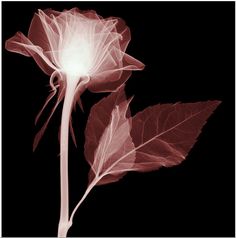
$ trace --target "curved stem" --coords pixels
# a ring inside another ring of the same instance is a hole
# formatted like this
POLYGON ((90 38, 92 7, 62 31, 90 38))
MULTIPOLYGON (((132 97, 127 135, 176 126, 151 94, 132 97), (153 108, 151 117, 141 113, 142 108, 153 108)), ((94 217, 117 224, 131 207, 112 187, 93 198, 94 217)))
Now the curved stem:
POLYGON ((58 229, 58 237, 66 237, 67 231, 68 231, 69 209, 69 199, 68 164, 68 150, 69 128, 69 124, 70 120, 71 112, 74 96, 74 94, 79 78, 67 78, 66 84, 66 89, 62 112, 61 124, 60 139, 60 187, 61 199, 60 206, 61 208, 60 213, 60 217, 58 229))
POLYGON ((69 229, 70 227, 71 226, 73 222, 73 218, 77 210, 88 195, 93 188, 98 182, 101 179, 99 178, 95 178, 88 187, 85 192, 83 196, 78 203, 71 214, 69 222, 69 229))
POLYGON ((83 196, 78 203, 71 214, 69 221, 66 225, 64 229, 64 232, 66 238, 66 235, 71 226, 72 226, 73 222, 73 218, 77 210, 88 195, 92 189, 98 182, 101 179, 99 178, 95 178, 88 187, 85 192, 83 196))

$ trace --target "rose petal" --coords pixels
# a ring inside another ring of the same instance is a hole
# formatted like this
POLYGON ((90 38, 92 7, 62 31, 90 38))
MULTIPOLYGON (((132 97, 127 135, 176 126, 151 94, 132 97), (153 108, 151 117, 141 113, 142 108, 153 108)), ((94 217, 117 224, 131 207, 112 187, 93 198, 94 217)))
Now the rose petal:
POLYGON ((10 39, 6 44, 10 50, 29 56, 33 56, 41 68, 48 74, 52 72, 47 65, 54 69, 57 68, 66 73, 79 73, 90 78, 88 85, 83 86, 94 92, 106 92, 113 91, 127 80, 130 75, 128 71, 144 69, 144 64, 125 53, 125 51, 131 38, 129 29, 126 24, 122 19, 112 17, 104 19, 94 11, 82 11, 77 8, 61 12, 58 12, 51 9, 39 10, 38 14, 34 14, 28 34, 29 40, 21 33, 10 39))
POLYGON ((88 89, 92 92, 111 92, 115 90, 119 87, 124 83, 125 83, 130 76, 133 70, 141 70, 146 66, 141 62, 139 61, 127 54, 124 54, 123 61, 123 66, 119 68, 115 67, 113 69, 109 69, 104 71, 91 77, 91 79, 88 85, 88 89))
POLYGON ((121 51, 125 52, 129 43, 131 39, 131 35, 129 27, 127 27, 126 23, 123 19, 119 18, 115 18, 118 20, 116 25, 116 29, 117 33, 118 33, 123 37, 119 40, 119 44, 121 51))
POLYGON ((41 19, 38 14, 34 14, 33 18, 30 25, 28 33, 28 37, 29 39, 33 44, 41 47, 43 51, 50 51, 51 49, 51 45, 50 40, 47 35, 42 22, 41 19))
POLYGON ((56 68, 51 62, 45 55, 42 50, 41 47, 33 45, 33 44, 23 33, 19 32, 16 33, 16 34, 5 42, 5 48, 9 51, 21 54, 25 56, 32 57, 33 57, 36 62, 38 65, 46 74, 50 75, 54 72, 53 71, 57 70, 56 68))

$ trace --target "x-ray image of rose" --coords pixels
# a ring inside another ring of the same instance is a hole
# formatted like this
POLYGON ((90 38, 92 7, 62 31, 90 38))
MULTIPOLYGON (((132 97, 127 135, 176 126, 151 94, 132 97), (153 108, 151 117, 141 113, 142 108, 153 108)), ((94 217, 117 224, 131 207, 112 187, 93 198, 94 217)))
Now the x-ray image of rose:
MULTIPOLYGON (((221 115, 228 108, 229 98, 235 94, 225 90, 233 83, 222 86, 223 79, 213 73, 222 58, 226 58, 227 49, 220 58, 215 51, 214 44, 218 46, 217 52, 221 54, 222 43, 209 42, 215 36, 216 26, 212 23, 220 20, 213 11, 211 19, 205 12, 209 7, 203 3, 136 3, 137 9, 132 7, 132 3, 80 3, 62 3, 58 4, 20 3, 28 14, 22 24, 12 22, 9 29, 3 26, 6 62, 13 69, 3 75, 3 81, 11 81, 12 88, 19 84, 17 93, 25 96, 24 104, 22 96, 16 99, 10 110, 17 104, 20 111, 16 119, 20 131, 24 128, 19 121, 32 120, 30 136, 24 131, 18 141, 20 151, 24 148, 21 144, 27 143, 28 152, 26 162, 20 152, 18 156, 20 167, 27 163, 27 174, 19 172, 19 180, 31 181, 31 193, 27 185, 17 186, 21 196, 32 195, 32 200, 27 196, 28 202, 24 201, 24 211, 31 209, 33 216, 41 219, 40 231, 35 228, 30 232, 30 236, 46 236, 51 235, 60 237, 90 235, 172 236, 218 234, 221 230, 225 235, 230 233, 231 229, 220 228, 217 234, 210 226, 206 229, 204 221, 194 221, 199 215, 211 217, 216 211, 209 200, 216 192, 212 183, 212 175, 215 183, 223 169, 218 164, 226 159, 227 152, 221 148, 227 143, 222 140, 230 130, 224 128, 230 126, 221 115), (183 225, 176 221, 178 216, 182 217, 190 227, 186 230, 183 225), (14 57, 10 52, 17 53, 27 57, 27 61, 22 61, 20 56, 14 57), (30 117, 24 112, 24 107, 30 103, 30 117), (153 227, 153 211, 159 222, 153 227), (167 221, 174 224, 176 228, 171 229, 171 224, 163 226, 167 221), (50 212, 51 222, 44 226, 50 212), (212 22, 211 31, 207 31, 208 22, 212 22), (36 63, 32 64, 29 58, 33 58, 36 63), (42 212, 36 211, 39 204, 42 212), (25 91, 31 95, 26 99, 25 91), (35 197, 38 205, 34 205, 35 197), (116 195, 116 200, 110 197, 116 195), (194 229, 197 224, 199 230, 194 229), (182 9, 176 12, 175 8, 182 9)), ((222 4, 222 9, 215 3, 215 11, 230 12, 233 4, 222 4)), ((18 236, 26 233, 28 227, 27 218, 31 219, 29 213, 25 220, 25 232, 21 226, 18 236)), ((13 3, 5 3, 4 8, 8 10, 13 3)), ((17 97, 15 93, 16 89, 12 89, 11 99, 17 97)), ((232 154, 228 154, 228 160, 233 161, 232 154)), ((222 62, 221 67, 229 67, 222 62)), ((224 226, 231 227, 231 222, 224 226)), ((231 20, 228 15, 226 22, 231 20)), ((15 195, 16 201, 20 201, 15 195)))

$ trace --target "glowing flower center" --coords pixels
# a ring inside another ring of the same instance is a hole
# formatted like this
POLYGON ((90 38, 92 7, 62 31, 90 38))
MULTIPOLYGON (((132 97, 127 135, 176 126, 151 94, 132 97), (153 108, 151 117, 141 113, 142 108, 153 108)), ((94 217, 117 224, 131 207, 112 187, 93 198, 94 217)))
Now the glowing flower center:
POLYGON ((91 56, 92 58, 91 51, 91 47, 87 41, 86 43, 86 39, 80 39, 81 34, 77 37, 72 37, 75 39, 69 40, 64 44, 63 44, 61 52, 59 54, 59 60, 63 71, 68 74, 71 75, 75 75, 84 76, 88 74, 91 66, 91 56))

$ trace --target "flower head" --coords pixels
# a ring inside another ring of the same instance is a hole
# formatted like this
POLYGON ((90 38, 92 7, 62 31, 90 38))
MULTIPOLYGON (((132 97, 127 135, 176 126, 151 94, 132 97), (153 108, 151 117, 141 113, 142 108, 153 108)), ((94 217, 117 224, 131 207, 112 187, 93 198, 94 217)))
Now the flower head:
MULTIPOLYGON (((35 122, 37 122, 41 114, 48 103, 56 94, 58 87, 57 101, 52 110, 47 120, 40 131, 36 135, 34 143, 34 149, 35 149, 45 130, 51 117, 58 105, 64 97, 71 82, 73 85, 72 89, 73 99, 72 104, 78 102, 82 110, 83 109, 80 97, 84 90, 88 88, 91 92, 107 92, 114 91, 126 81, 133 70, 141 70, 144 66, 141 62, 137 60, 125 53, 128 44, 130 40, 130 33, 129 29, 121 19, 112 17, 104 19, 98 15, 93 11, 81 11, 77 8, 61 12, 55 11, 51 9, 41 10, 34 14, 28 33, 28 38, 23 33, 18 32, 12 37, 6 41, 5 46, 7 50, 21 54, 29 57, 33 57, 40 68, 48 75, 50 75, 50 84, 52 91, 38 115, 35 122)), ((73 130, 71 131, 74 142, 73 130)))
POLYGON ((111 17, 104 19, 98 15, 93 11, 81 11, 77 8, 60 12, 49 9, 44 10, 40 10, 34 16, 31 23, 27 37, 20 32, 16 33, 16 35, 6 41, 6 49, 10 51, 33 57, 38 65, 46 74, 51 75, 54 71, 77 77, 87 77, 86 83, 86 87, 95 92, 106 91, 112 91, 126 81, 132 70, 141 70, 144 66, 142 63, 125 53, 128 44, 130 39, 130 33, 129 29, 121 19, 111 17))

